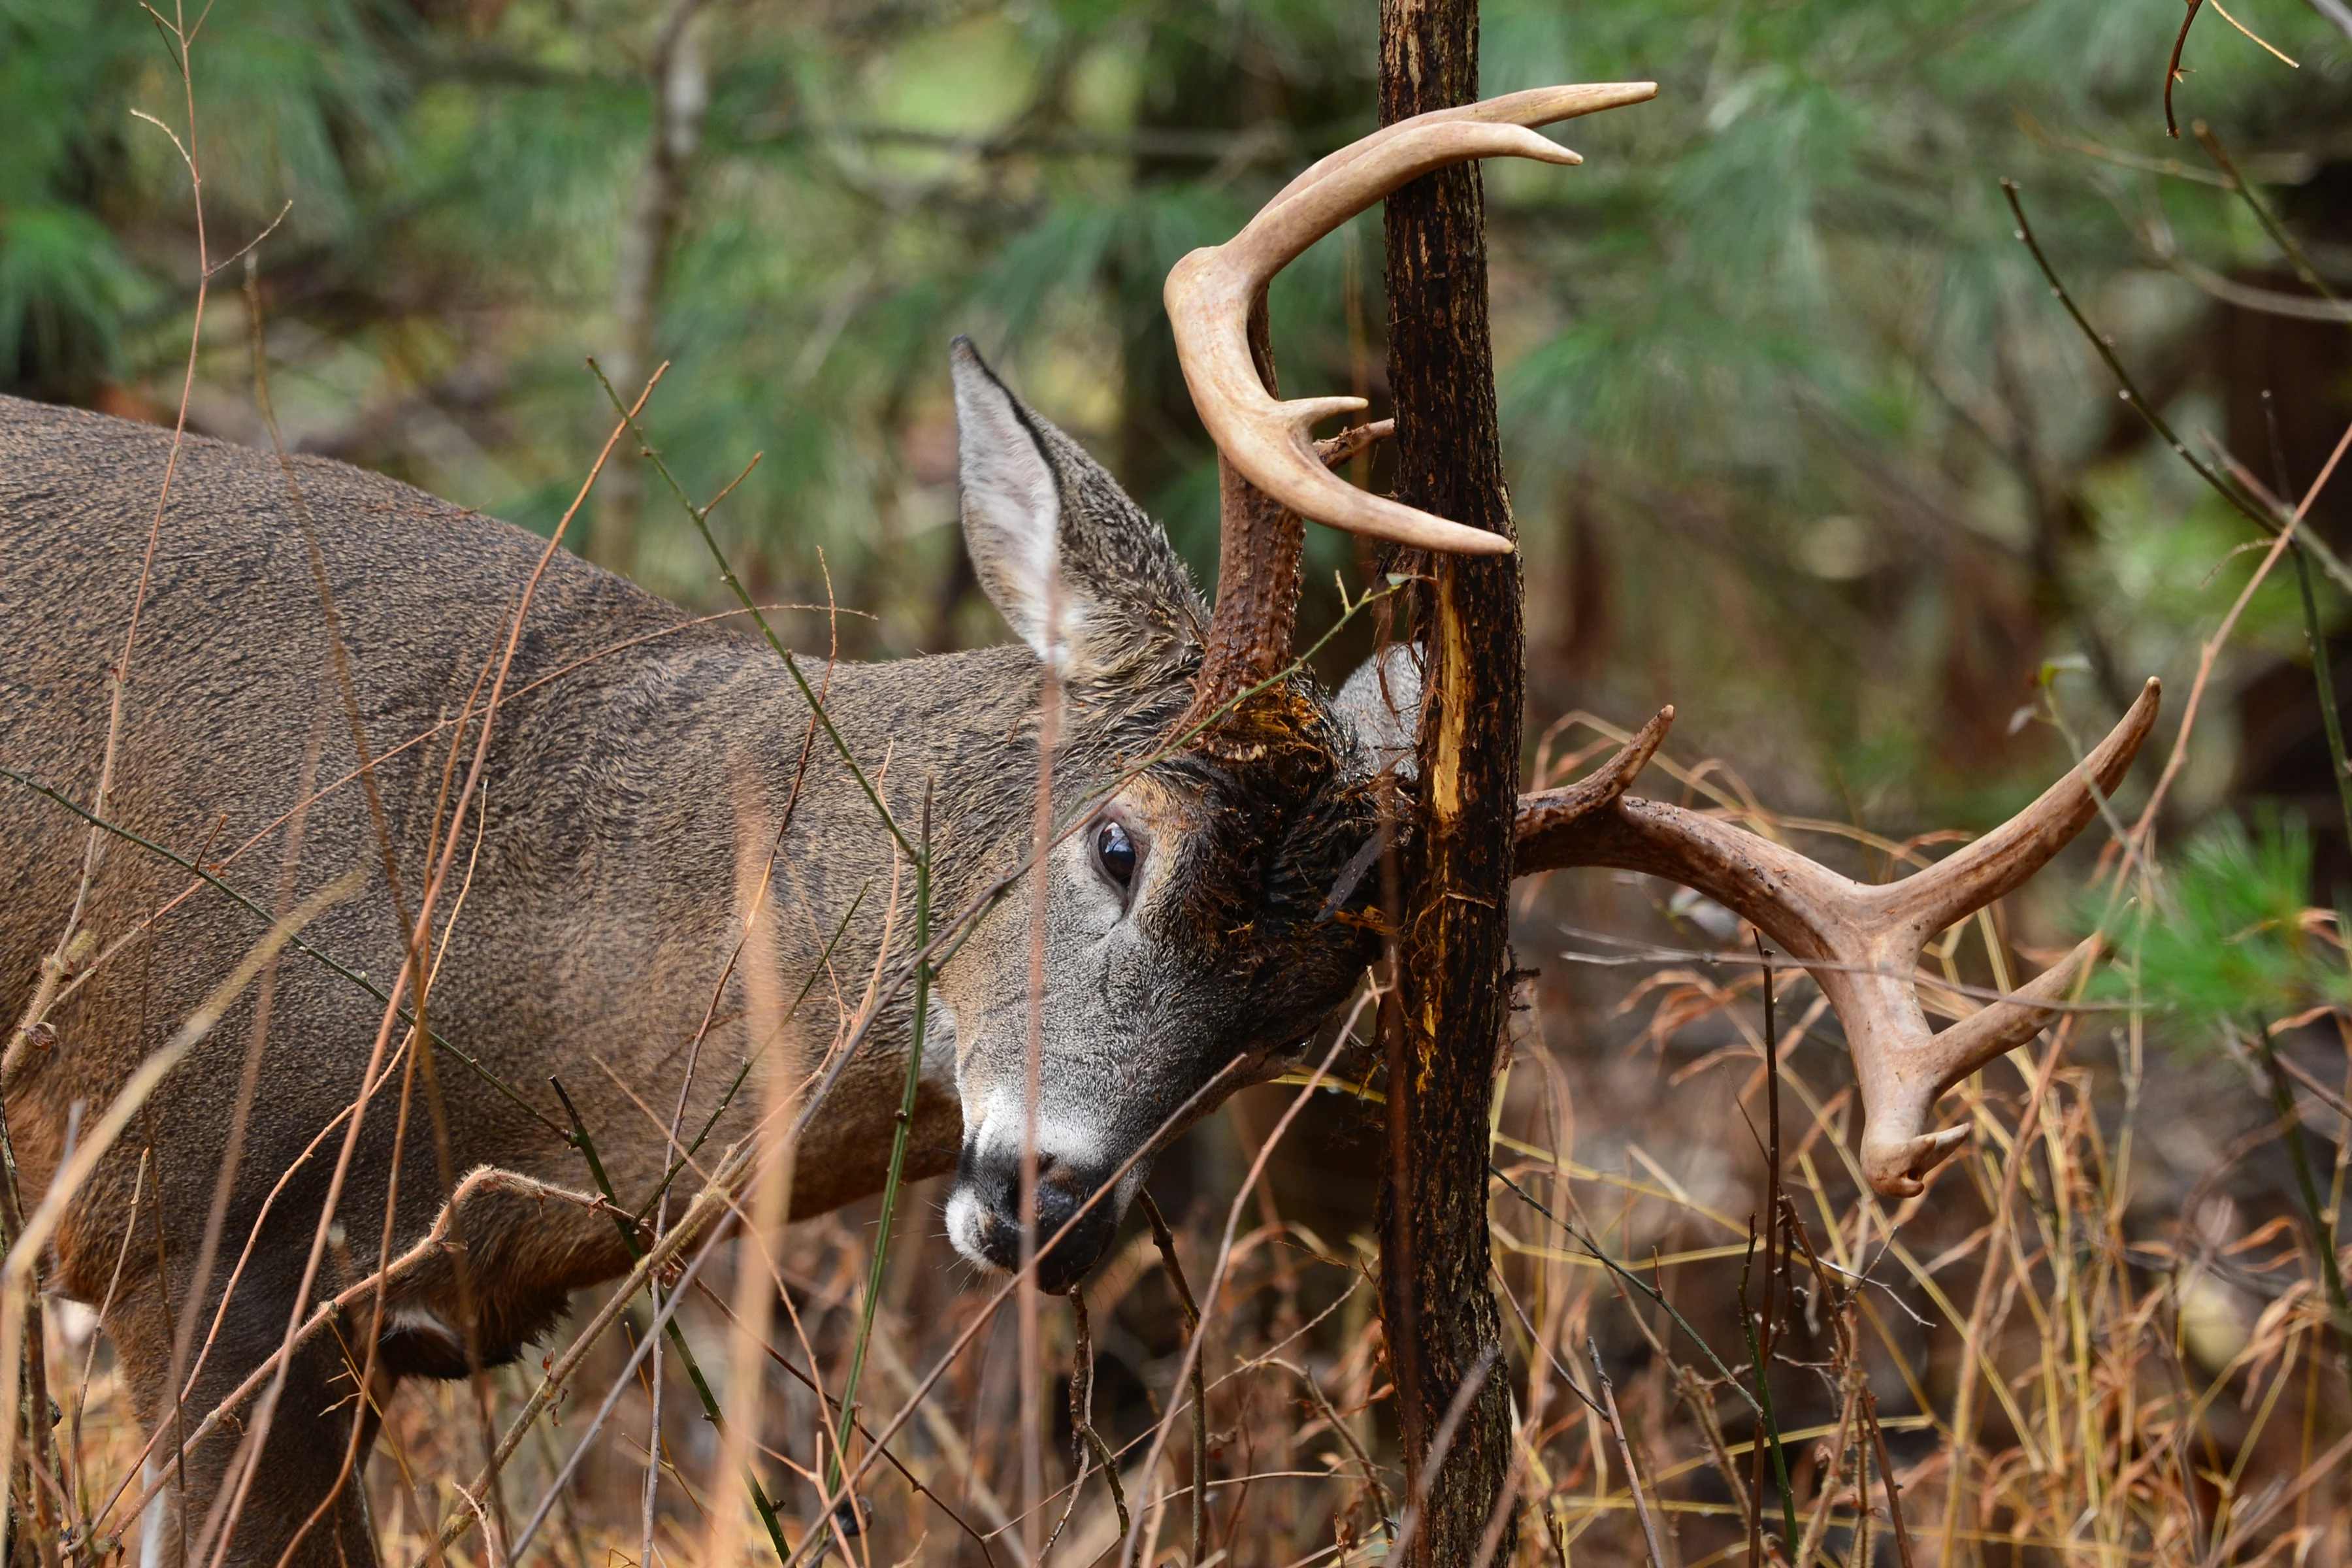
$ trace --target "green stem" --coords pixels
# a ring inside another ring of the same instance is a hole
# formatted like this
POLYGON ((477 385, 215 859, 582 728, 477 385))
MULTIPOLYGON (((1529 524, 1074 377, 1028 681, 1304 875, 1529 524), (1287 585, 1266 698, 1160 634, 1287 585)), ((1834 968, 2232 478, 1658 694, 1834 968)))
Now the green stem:
MULTIPOLYGON (((2268 510, 2194 455, 2140 392, 2106 338, 2093 326, 2063 286, 2035 237, 2021 205, 2018 185, 2005 179, 2001 186, 2017 222, 2017 237, 2027 247, 2057 299, 2116 378, 2125 400, 2160 439, 2231 507, 2273 536, 2281 531, 2280 525, 2268 510)), ((2316 539, 2307 540, 2322 568, 2341 585, 2352 591, 2352 570, 2316 539)))
MULTIPOLYGON (((663 1195, 715 1130, 717 1123, 744 1083, 759 1057, 756 1052, 747 1057, 693 1141, 677 1156, 635 1215, 638 1225, 646 1222, 663 1195)), ((816 979, 826 971, 834 952, 873 883, 869 879, 858 891, 777 1028, 788 1024, 813 988, 816 979)))
POLYGON ((1761 1416, 1763 1408, 1722 1359, 1677 1310, 1661 1290, 1632 1273, 1568 1221, 1561 1219, 1498 1167, 1490 1163, 1489 1171, 1526 1203, 1585 1248, 1586 1252, 1626 1285, 1638 1291, 1661 1309, 1707 1361, 1726 1384, 1749 1405, 1751 1411, 1761 1416))
POLYGON ((2288 258, 2301 280, 2329 302, 2340 302, 2338 295, 2327 285, 2294 238, 2252 186, 2243 177, 2235 163, 2204 121, 2193 121, 2194 133, 2231 183, 2231 187, 2244 200, 2265 232, 2288 258))
POLYGON ((1744 1262, 1738 1291, 1739 1315, 1743 1334, 1755 1373, 1755 1397, 1750 1401, 1757 1412, 1761 1430, 1759 1440, 1768 1444, 1780 1491, 1785 1530, 1784 1549, 1792 1554, 1801 1540, 1793 1511, 1793 1494, 1753 1315, 1747 1305, 1747 1288, 1757 1239, 1751 1224, 1748 1257, 1744 1262))
MULTIPOLYGON (((892 1234, 895 1210, 918 1100, 924 1054, 929 994, 932 972, 929 963, 919 963, 916 971, 911 1039, 908 1067, 883 1194, 876 1245, 869 1267, 858 1330, 841 1400, 837 1436, 828 1461, 824 1493, 830 1496, 840 1488, 847 1446, 853 1432, 858 1387, 877 1313, 892 1234)), ((915 946, 919 952, 929 943, 931 789, 926 785, 919 849, 915 853, 915 946)))
POLYGON ((2336 787, 2344 818, 2347 845, 2352 847, 2352 770, 2348 770, 2339 710, 2334 692, 2332 673, 2305 553, 2300 547, 2303 534, 2298 531, 2295 547, 2290 551, 2295 565, 2318 698, 2336 787))
POLYGON ((792 652, 786 648, 731 567, 706 521, 718 499, 703 508, 695 506, 645 435, 636 419, 593 357, 587 364, 636 439, 642 455, 655 468, 683 506, 716 563, 726 584, 757 624, 765 640, 782 661, 831 743, 900 848, 913 858, 915 850, 879 796, 878 791, 854 757, 792 652))

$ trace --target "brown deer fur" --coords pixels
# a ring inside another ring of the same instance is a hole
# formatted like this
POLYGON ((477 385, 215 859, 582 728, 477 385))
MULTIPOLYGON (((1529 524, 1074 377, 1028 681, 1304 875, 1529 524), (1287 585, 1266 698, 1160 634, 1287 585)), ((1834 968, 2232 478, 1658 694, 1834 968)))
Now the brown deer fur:
MULTIPOLYGON (((493 1166, 578 1191, 590 1186, 550 1077, 576 1101, 625 1206, 655 1191, 697 1029, 717 1004, 681 1125, 698 1130, 750 1053, 760 998, 809 994, 758 1070, 811 1071, 865 994, 892 921, 891 963, 911 952, 910 879, 869 805, 822 734, 805 751, 810 710, 771 649, 559 551, 531 601, 488 752, 480 808, 456 858, 464 894, 429 995, 428 1026, 548 1119, 541 1121, 446 1052, 436 1056, 453 1173, 493 1166), (771 890, 731 978, 719 985, 772 845, 771 890)), ((458 716, 505 638, 541 540, 340 463, 298 458, 292 484, 267 453, 190 438, 160 523, 106 818, 210 866, 262 907, 284 910, 357 867, 368 884, 301 933, 318 952, 388 986, 403 945, 292 490, 299 488, 323 557, 403 898, 413 910, 427 875, 458 716)), ((1318 1026, 1369 956, 1360 923, 1325 911, 1329 889, 1372 831, 1371 752, 1310 680, 1292 678, 1244 710, 1252 744, 1177 751, 1110 798, 1144 857, 1129 890, 1104 876, 1088 827, 1051 854, 1039 1206, 1049 1230, 1215 1071, 1244 1057, 1244 1082, 1318 1026)), ((1029 852, 1047 574, 1060 571, 1066 705, 1055 795, 1066 814, 1153 752, 1188 705, 1207 614, 1161 533, 1072 442, 1024 408, 958 343, 968 535, 982 583, 1028 643, 880 664, 807 662, 843 738, 911 837, 930 790, 937 909, 960 910, 1029 852)), ((192 1422, 279 1344, 383 1009, 376 996, 291 950, 151 1100, 70 1206, 47 1278, 56 1290, 95 1304, 125 1258, 107 1319, 147 1422, 170 1414, 169 1367, 266 990, 264 1055, 196 1342, 237 1268, 234 1296, 185 1405, 192 1422), (154 1174, 128 1249, 122 1229, 142 1148, 154 1174)), ((0 398, 0 764, 88 806, 107 739, 110 683, 163 479, 169 434, 103 417, 0 398)), ((79 985, 26 1051, 5 1110, 29 1205, 55 1173, 69 1121, 88 1121, 267 931, 252 910, 202 887, 79 985)), ((961 1170, 950 1231, 977 1260, 1009 1262, 1029 993, 1026 889, 980 926, 940 976, 908 1175, 961 1170)), ((609 1216, 490 1192, 460 1215, 480 1353, 495 1363, 551 1326, 572 1293, 629 1266, 609 1216)), ((74 898, 89 826, 50 798, 0 779, 0 1021, 24 1014, 74 898)), ((399 1141, 394 1249, 425 1234, 448 1192, 422 1086, 402 1127, 397 1069, 372 1100, 336 1214, 339 1242, 310 1301, 374 1268, 399 1141)), ((316 1343, 298 1360, 228 1559, 273 1563, 340 1469, 351 1389, 339 1355, 316 1343)), ((837 1207, 882 1185, 907 1064, 908 997, 899 994, 815 1115, 795 1160, 794 1215, 837 1207)), ((463 1374, 458 1282, 447 1268, 402 1282, 380 1350, 389 1376, 463 1374)), ((103 947, 190 888, 184 868, 105 835, 84 924, 103 947)), ((163 1561, 199 1531, 237 1436, 233 1424, 190 1453, 188 1494, 157 1528, 163 1561)), ((1141 1177, 1140 1162, 1044 1267, 1057 1280, 1084 1272, 1141 1177)), ((348 1494, 299 1561, 370 1560, 361 1508, 348 1494)), ((761 1100, 756 1071, 706 1148, 744 1136, 761 1100)), ((821 648, 823 624, 782 616, 788 639, 821 648)))

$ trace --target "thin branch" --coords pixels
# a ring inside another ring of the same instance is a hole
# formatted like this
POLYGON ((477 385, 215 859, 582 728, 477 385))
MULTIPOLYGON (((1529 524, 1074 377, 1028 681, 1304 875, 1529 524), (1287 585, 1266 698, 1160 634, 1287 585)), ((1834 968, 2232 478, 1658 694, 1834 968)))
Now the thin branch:
MULTIPOLYGON (((2016 237, 2026 246, 2057 299, 2116 379, 2121 397, 2142 417, 2153 432, 2226 502, 2265 532, 2276 537, 2281 527, 2265 510, 2189 450, 2160 414, 2147 402, 2115 352, 2112 342, 2093 326, 2065 289, 2038 242, 2023 212, 2017 183, 2004 178, 2001 188, 2017 222, 2016 237)), ((2320 542, 2311 538, 2306 544, 2329 576, 2348 592, 2352 592, 2352 570, 2320 542)))
POLYGON ((1588 1349, 1601 1394, 1606 1421, 1616 1442, 1643 1537, 1648 1557, 1653 1568, 1666 1568, 1655 1525, 1614 1396, 1613 1384, 1605 1369, 1596 1341, 1588 1335, 1588 1349))
POLYGON ((2190 29, 2202 4, 2202 0, 2186 0, 2185 15, 2172 47, 2168 63, 2162 97, 2168 136, 2177 140, 2179 133, 2172 103, 2174 87, 2182 75, 2181 58, 2190 29))

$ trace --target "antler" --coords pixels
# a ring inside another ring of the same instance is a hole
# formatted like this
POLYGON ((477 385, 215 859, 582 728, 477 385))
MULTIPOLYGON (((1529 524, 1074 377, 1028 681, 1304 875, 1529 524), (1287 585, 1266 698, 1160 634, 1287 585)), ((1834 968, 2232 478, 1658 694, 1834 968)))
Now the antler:
POLYGON ((1654 83, 1627 83, 1535 89, 1402 121, 1328 156, 1297 176, 1230 242, 1190 253, 1171 270, 1163 293, 1192 400, 1219 450, 1247 479, 1293 510, 1341 529, 1433 551, 1507 553, 1508 541, 1354 489, 1332 475, 1316 459, 1310 432, 1316 422, 1364 408, 1361 398, 1325 397, 1277 402, 1259 379, 1246 337, 1249 312, 1276 272, 1321 237, 1412 179, 1458 162, 1508 155, 1560 164, 1580 163, 1580 156, 1534 133, 1531 127, 1654 97, 1654 83))
POLYGON ((1603 866, 1656 875, 1695 889, 1748 919, 1811 971, 1843 1022, 1864 1101, 1862 1166, 1874 1189, 1888 1195, 1908 1195, 1968 1135, 1965 1126, 1928 1131, 1933 1103, 1958 1079, 2032 1037, 2055 1016, 2057 1000, 2098 952, 2095 935, 2029 984, 1940 1033, 1930 1033, 1913 984, 1920 952, 1932 937, 2021 886, 2087 824, 2122 778, 2156 720, 2161 684, 2151 679, 2128 711, 2084 763, 2006 824, 1925 870, 1883 886, 1855 883, 1780 845, 1712 817, 1622 794, 1661 740, 1674 710, 1665 709, 1596 774, 1566 789, 1520 797, 1515 836, 1517 873, 1576 866, 1603 866))
POLYGON ((1220 597, 1197 686, 1196 709, 1211 708, 1280 668, 1289 650, 1303 515, 1350 531, 1430 550, 1486 554, 1509 552, 1509 541, 1355 489, 1328 471, 1311 435, 1315 423, 1366 406, 1359 397, 1323 397, 1280 402, 1269 389, 1270 361, 1265 351, 1264 295, 1271 278, 1318 239, 1407 182, 1451 163, 1504 154, 1572 165, 1580 156, 1537 135, 1531 127, 1654 97, 1654 83, 1542 88, 1402 121, 1322 159, 1297 176, 1230 242, 1192 252, 1172 268, 1163 290, 1180 360, 1195 406, 1221 455, 1220 597))

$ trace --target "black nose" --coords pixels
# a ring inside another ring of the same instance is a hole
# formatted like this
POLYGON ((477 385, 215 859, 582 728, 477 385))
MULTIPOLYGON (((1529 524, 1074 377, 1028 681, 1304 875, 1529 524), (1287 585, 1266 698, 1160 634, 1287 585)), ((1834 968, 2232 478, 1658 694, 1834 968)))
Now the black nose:
MULTIPOLYGON (((1038 1160, 1035 1197, 1036 1242, 1040 1249, 1035 1274, 1041 1289, 1061 1294, 1079 1281, 1101 1258, 1112 1240, 1118 1218, 1110 1193, 1097 1197, 1098 1177, 1041 1151, 1038 1160)), ((993 1265, 1011 1271, 1021 1265, 1021 1161, 1017 1150, 992 1150, 984 1154, 967 1145, 959 1162, 958 1188, 973 1199, 979 1213, 979 1249, 993 1265)))

